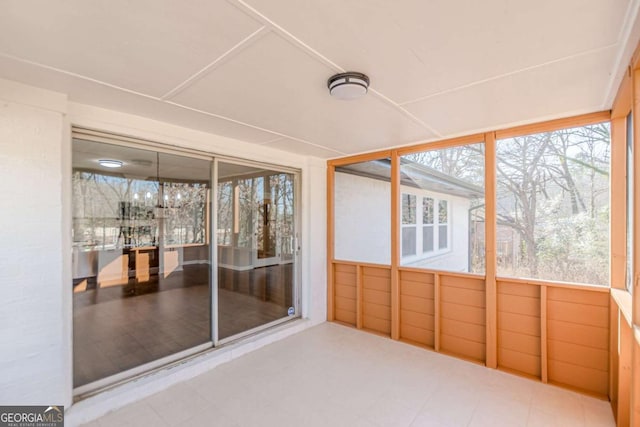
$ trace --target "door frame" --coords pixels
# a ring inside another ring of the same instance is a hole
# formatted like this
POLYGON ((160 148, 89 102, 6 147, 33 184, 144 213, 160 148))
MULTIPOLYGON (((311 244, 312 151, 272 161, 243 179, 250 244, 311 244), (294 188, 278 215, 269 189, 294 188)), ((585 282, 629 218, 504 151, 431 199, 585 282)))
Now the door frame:
MULTIPOLYGON (((200 354, 215 351, 217 347, 250 335, 257 334, 278 325, 301 317, 301 289, 302 265, 300 236, 302 227, 301 196, 302 173, 300 169, 220 155, 206 151, 170 145, 160 142, 121 135, 107 131, 103 131, 72 125, 70 141, 75 138, 89 141, 193 158, 211 161, 209 214, 210 278, 209 284, 210 308, 210 341, 120 372, 74 388, 71 393, 75 402, 122 384, 130 382, 171 366, 177 365, 200 354), (217 239, 214 231, 217 225, 217 207, 218 165, 220 161, 227 163, 263 168, 276 172, 289 173, 293 175, 294 191, 294 226, 293 287, 292 291, 294 308, 294 315, 285 317, 229 337, 219 341, 218 334, 218 312, 217 239)), ((74 346, 71 338, 71 384, 73 384, 73 360, 74 346)), ((73 338, 73 308, 71 308, 71 335, 73 338)), ((72 201, 69 200, 69 212, 72 208, 72 201)), ((71 157, 71 143, 68 150, 71 157)), ((69 264, 73 260, 69 256, 69 264)))

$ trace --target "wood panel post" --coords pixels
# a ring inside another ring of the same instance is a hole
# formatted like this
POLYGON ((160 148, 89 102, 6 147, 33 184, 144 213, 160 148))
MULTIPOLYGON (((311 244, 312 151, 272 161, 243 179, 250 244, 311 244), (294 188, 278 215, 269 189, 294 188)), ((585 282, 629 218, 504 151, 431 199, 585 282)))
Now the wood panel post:
POLYGON ((637 63, 632 74, 633 101, 632 107, 633 119, 633 153, 634 157, 633 162, 633 170, 634 174, 633 181, 633 217, 633 280, 632 285, 633 289, 632 312, 631 341, 632 339, 632 376, 633 380, 631 384, 631 426, 640 423, 640 415, 635 412, 640 410, 640 372, 638 372, 640 361, 640 356, 636 334, 634 332, 640 323, 640 209, 640 149, 638 148, 640 137, 640 69, 637 63))
POLYGON ((541 379, 543 383, 548 383, 548 351, 547 344, 548 340, 547 335, 547 286, 540 286, 540 322, 541 330, 540 328, 541 351, 540 355, 541 371, 541 379))
POLYGON ((399 274, 400 255, 399 251, 400 231, 400 158, 396 149, 391 154, 391 338, 396 340, 400 338, 400 297, 399 274))
POLYGON ((486 366, 492 368, 497 368, 497 307, 496 262, 496 226, 497 222, 496 213, 496 141, 495 132, 485 133, 485 231, 486 280, 485 281, 486 303, 486 366))
POLYGON ((363 328, 363 268, 361 265, 357 265, 356 268, 356 326, 359 330, 363 328))
POLYGON ((633 269, 634 273, 633 286, 632 321, 633 326, 640 325, 640 150, 638 147, 640 139, 640 69, 633 70, 633 79, 632 83, 633 89, 633 149, 634 153, 633 166, 634 171, 633 184, 633 190, 634 194, 633 207, 634 216, 633 221, 633 228, 634 232, 633 239, 633 269))
POLYGON ((327 264, 327 320, 332 322, 335 318, 335 303, 334 298, 335 294, 334 285, 334 267, 333 263, 334 257, 334 187, 335 165, 327 164, 327 202, 327 248, 326 252, 327 264))
MULTIPOLYGON (((626 190, 627 170, 627 116, 631 111, 634 131, 633 139, 637 140, 638 131, 637 108, 633 108, 637 103, 636 77, 632 67, 628 67, 613 104, 611 115, 611 156, 610 179, 610 283, 612 289, 617 289, 626 294, 627 237, 627 194, 626 190)), ((631 424, 630 406, 632 389, 630 378, 633 372, 631 365, 633 347, 628 337, 625 320, 618 299, 613 297, 614 291, 612 290, 610 302, 610 371, 609 394, 616 417, 617 425, 623 426, 631 424)), ((630 300, 631 317, 633 315, 633 296, 630 300)), ((637 206, 634 212, 638 213, 637 206)))
POLYGON ((611 163, 609 184, 611 189, 610 194, 611 223, 610 230, 611 251, 610 258, 610 280, 612 288, 626 289, 626 227, 627 219, 625 181, 626 183, 626 133, 626 117, 620 117, 611 120, 611 163))
POLYGON ((434 348, 436 352, 440 352, 440 318, 441 314, 440 305, 440 297, 441 293, 440 288, 440 276, 438 273, 434 273, 434 348))
POLYGON ((618 322, 620 326, 619 333, 619 349, 620 355, 618 368, 619 368, 618 396, 617 415, 617 426, 627 426, 631 425, 631 408, 633 400, 632 379, 632 364, 633 342, 634 339, 631 326, 629 325, 624 317, 619 315, 618 322))
POLYGON ((633 348, 632 353, 633 355, 631 368, 632 372, 631 386, 632 392, 632 404, 630 409, 631 415, 631 425, 636 426, 640 417, 640 399, 638 396, 640 393, 640 340, 639 340, 637 327, 634 327, 632 334, 632 344, 633 348))

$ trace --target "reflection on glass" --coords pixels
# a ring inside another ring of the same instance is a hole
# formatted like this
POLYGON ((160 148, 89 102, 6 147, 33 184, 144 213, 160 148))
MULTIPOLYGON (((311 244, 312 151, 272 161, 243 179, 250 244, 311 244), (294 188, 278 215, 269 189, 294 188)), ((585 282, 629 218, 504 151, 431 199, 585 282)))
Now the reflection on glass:
MULTIPOLYGON (((387 265, 391 263, 390 231, 391 193, 390 188, 391 160, 387 158, 336 167, 334 181, 334 257, 339 260, 353 261, 387 265)), ((404 221, 415 224, 416 208, 415 198, 403 197, 402 215, 404 221)))
POLYGON ((218 333, 221 340, 293 314, 289 310, 294 310, 294 254, 295 200, 294 175, 240 165, 219 163, 218 182, 218 218, 216 231, 218 246, 218 333))
POLYGON ((499 275, 595 284, 607 284, 609 267, 609 186, 610 134, 609 122, 522 136, 496 141, 497 173, 497 255, 499 275))
POLYGON ((73 171, 72 175, 73 213, 74 386, 81 386, 210 341, 210 332, 208 211, 210 165, 209 161, 76 139, 73 143, 73 171), (119 169, 105 169, 96 159, 116 158, 124 164, 119 169))
POLYGON ((403 218, 401 238, 401 264, 407 266, 440 270, 479 273, 484 273, 485 222, 484 215, 484 144, 479 144, 468 145, 427 151, 406 155, 401 158, 401 183, 403 218), (422 215, 413 216, 410 223, 404 221, 405 201, 417 200, 416 204, 422 208, 422 215))
POLYGON ((416 196, 408 194, 402 194, 402 225, 416 224, 416 196))

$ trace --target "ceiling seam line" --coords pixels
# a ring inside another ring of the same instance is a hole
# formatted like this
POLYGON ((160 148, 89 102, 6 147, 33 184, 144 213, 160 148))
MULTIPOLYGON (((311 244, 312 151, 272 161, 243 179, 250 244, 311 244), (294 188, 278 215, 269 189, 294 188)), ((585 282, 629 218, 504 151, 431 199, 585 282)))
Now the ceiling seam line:
POLYGON ((397 104, 401 107, 427 100, 431 98, 465 89, 510 76, 540 68, 557 63, 572 59, 578 58, 610 49, 618 44, 614 43, 594 49, 592 49, 572 55, 523 68, 472 82, 452 88, 443 90, 435 93, 407 101, 397 104))
POLYGON ((0 56, 42 68, 50 70, 66 75, 114 89, 177 107, 214 117, 243 126, 289 139, 329 151, 335 152, 341 154, 346 154, 340 151, 281 133, 273 131, 223 116, 189 107, 183 105, 175 102, 161 99, 157 97, 128 89, 75 73, 53 67, 11 55, 0 52, 0 56))
POLYGON ((282 137, 278 137, 278 138, 273 139, 263 142, 258 143, 256 144, 263 145, 268 144, 279 141, 283 139, 282 137))
POLYGON ((385 102, 389 104, 401 113, 403 114, 411 120, 420 125, 427 130, 432 133, 439 138, 443 138, 444 135, 417 117, 397 103, 390 99, 380 92, 374 89, 369 89, 373 94, 381 99, 385 102))
MULTIPOLYGON (((272 27, 274 31, 280 34, 290 41, 297 45, 308 53, 312 55, 318 60, 340 72, 344 72, 346 70, 308 45, 281 26, 244 1, 242 0, 232 0, 255 17, 262 21, 264 24, 272 27)), ((436 130, 412 114, 397 103, 373 88, 369 90, 386 103, 394 108, 399 112, 438 137, 444 137, 441 133, 436 130)))
POLYGON ((344 72, 346 70, 341 67, 299 39, 291 33, 270 19, 253 7, 242 0, 232 0, 252 15, 260 20, 264 24, 269 26, 274 30, 315 56, 327 65, 340 72, 344 72))
POLYGON ((341 152, 334 149, 330 148, 295 137, 275 131, 269 130, 268 129, 253 125, 234 119, 223 116, 195 108, 186 106, 172 101, 160 101, 167 104, 206 115, 222 119, 257 130, 279 136, 279 137, 293 140, 319 148, 330 151, 341 153, 341 152))
POLYGON ((204 77, 216 68, 224 61, 234 54, 249 46, 270 32, 270 29, 264 25, 249 35, 218 57, 213 61, 189 77, 181 83, 160 97, 163 101, 174 98, 176 96, 204 77))
POLYGON ((90 82, 94 83, 131 94, 157 101, 162 101, 161 99, 155 96, 146 94, 112 84, 86 76, 40 63, 19 57, 0 52, 0 56, 3 57, 20 62, 56 72, 90 82))

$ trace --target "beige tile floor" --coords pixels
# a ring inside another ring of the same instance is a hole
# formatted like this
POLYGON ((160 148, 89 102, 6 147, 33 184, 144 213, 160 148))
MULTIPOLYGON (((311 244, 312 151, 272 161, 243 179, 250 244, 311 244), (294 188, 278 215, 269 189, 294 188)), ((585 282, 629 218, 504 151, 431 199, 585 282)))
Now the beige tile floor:
POLYGON ((229 362, 207 373, 104 416, 88 425, 93 426, 418 426, 615 426, 608 402, 498 371, 378 336, 335 324, 325 323, 229 362))

